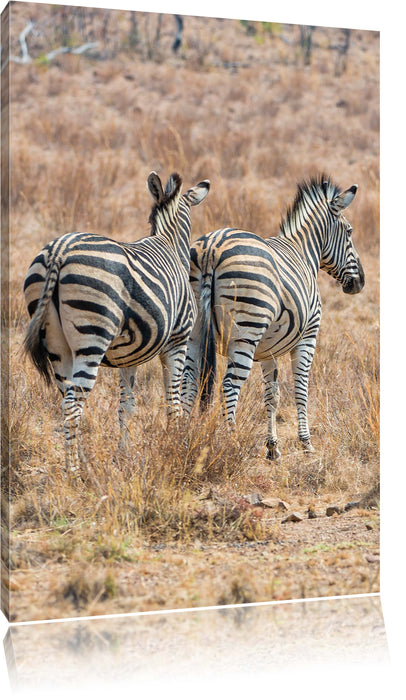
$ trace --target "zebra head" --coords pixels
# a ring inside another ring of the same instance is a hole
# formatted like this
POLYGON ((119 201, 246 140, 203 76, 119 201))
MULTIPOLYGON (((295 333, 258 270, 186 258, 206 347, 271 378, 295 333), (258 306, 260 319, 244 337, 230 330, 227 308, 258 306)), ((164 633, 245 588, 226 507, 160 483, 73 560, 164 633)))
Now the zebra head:
POLYGON ((181 194, 182 180, 177 173, 171 173, 164 190, 160 179, 156 172, 151 172, 147 181, 147 187, 154 203, 149 219, 152 236, 159 236, 177 252, 185 269, 189 271, 190 265, 191 207, 199 204, 206 196, 209 190, 210 184, 208 180, 204 180, 194 187, 181 194))
POLYGON ((160 221, 163 227, 171 226, 171 222, 176 222, 178 216, 178 212, 182 210, 183 218, 189 221, 189 233, 190 231, 190 219, 187 215, 190 211, 190 207, 197 205, 205 198, 210 188, 210 184, 209 180, 204 180, 194 187, 189 189, 181 196, 182 178, 176 173, 171 173, 164 190, 160 179, 157 173, 153 171, 150 174, 147 181, 147 188, 154 202, 149 221, 152 226, 151 235, 158 233, 160 221))
POLYGON ((328 211, 328 222, 324 245, 320 263, 320 267, 337 280, 346 294, 357 294, 364 288, 365 278, 361 262, 352 239, 352 226, 342 213, 352 202, 358 189, 358 185, 353 185, 348 189, 342 192, 329 181, 323 181, 322 187, 326 200, 328 211))
POLYGON ((149 222, 151 223, 154 229, 156 224, 156 220, 158 212, 164 209, 169 209, 176 212, 181 194, 182 178, 176 173, 172 173, 168 180, 164 192, 160 178, 157 173, 153 171, 148 177, 147 182, 147 189, 154 202, 154 206, 151 213, 149 222))

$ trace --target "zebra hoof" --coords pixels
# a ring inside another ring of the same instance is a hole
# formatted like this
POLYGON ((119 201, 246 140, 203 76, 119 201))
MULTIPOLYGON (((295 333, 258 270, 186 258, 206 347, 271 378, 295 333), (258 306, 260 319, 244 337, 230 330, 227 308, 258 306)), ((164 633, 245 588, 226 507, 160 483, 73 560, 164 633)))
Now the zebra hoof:
POLYGON ((65 472, 66 478, 69 482, 74 483, 74 482, 83 481, 83 479, 80 466, 71 466, 68 468, 66 468, 65 472))
POLYGON ((310 439, 306 440, 301 440, 301 444, 303 449, 306 453, 314 453, 315 451, 315 449, 312 445, 310 439))
POLYGON ((272 445, 268 444, 267 447, 268 450, 266 458, 272 461, 276 460, 281 457, 281 453, 278 448, 276 444, 272 445))

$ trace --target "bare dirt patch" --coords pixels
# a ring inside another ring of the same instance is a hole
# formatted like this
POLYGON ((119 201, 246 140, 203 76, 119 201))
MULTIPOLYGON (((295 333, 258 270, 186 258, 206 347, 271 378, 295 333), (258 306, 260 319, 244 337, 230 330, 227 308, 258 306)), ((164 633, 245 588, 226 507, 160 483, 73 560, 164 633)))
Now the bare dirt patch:
POLYGON ((79 550, 73 550, 68 556, 57 552, 55 544, 44 547, 47 538, 44 533, 25 532, 15 538, 15 569, 11 574, 11 585, 16 613, 13 620, 96 615, 110 613, 135 612, 218 605, 224 605, 379 592, 379 510, 357 508, 329 517, 324 512, 333 501, 323 498, 317 502, 317 518, 310 519, 301 499, 293 503, 287 512, 296 512, 304 518, 299 522, 284 522, 286 514, 266 512, 262 527, 271 533, 270 539, 255 541, 208 542, 196 539, 193 543, 143 544, 128 539, 123 549, 114 551, 107 543, 100 543, 98 557, 89 551, 87 557, 79 550))

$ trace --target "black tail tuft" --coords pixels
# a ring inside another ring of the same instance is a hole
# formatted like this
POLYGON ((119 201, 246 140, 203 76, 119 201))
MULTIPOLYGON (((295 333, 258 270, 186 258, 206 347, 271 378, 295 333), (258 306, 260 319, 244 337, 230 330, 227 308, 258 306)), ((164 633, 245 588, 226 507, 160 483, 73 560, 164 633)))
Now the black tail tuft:
POLYGON ((51 384, 51 364, 48 352, 43 341, 46 315, 48 306, 51 300, 55 287, 58 282, 59 274, 62 263, 62 256, 52 257, 48 264, 41 296, 38 302, 34 313, 28 326, 24 341, 24 352, 29 355, 34 365, 48 385, 51 384))
POLYGON ((24 348, 25 354, 29 355, 34 365, 45 381, 49 386, 51 383, 50 363, 48 353, 43 343, 40 324, 40 320, 35 314, 29 324, 24 340, 24 348))
POLYGON ((216 373, 216 354, 214 333, 211 313, 206 331, 204 346, 201 359, 200 378, 201 376, 201 395, 200 402, 202 407, 206 408, 209 402, 213 389, 216 373))
POLYGON ((210 276, 210 284, 202 287, 201 297, 200 302, 201 306, 202 328, 200 379, 201 392, 200 393, 200 403, 203 408, 207 407, 212 393, 216 374, 216 351, 212 304, 212 295, 213 273, 210 276))

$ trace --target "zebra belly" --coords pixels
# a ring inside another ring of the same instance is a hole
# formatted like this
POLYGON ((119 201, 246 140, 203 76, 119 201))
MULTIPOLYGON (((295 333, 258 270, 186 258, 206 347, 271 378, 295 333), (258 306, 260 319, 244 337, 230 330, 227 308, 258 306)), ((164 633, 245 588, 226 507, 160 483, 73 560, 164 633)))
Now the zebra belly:
POLYGON ((173 299, 171 303, 163 304, 158 304, 142 311, 133 300, 132 307, 127 313, 127 319, 121 332, 114 337, 103 359, 102 364, 114 367, 129 367, 144 363, 161 353, 169 345, 173 342, 178 345, 187 342, 195 315, 191 313, 190 307, 194 308, 194 299, 187 289, 181 298, 173 299))
POLYGON ((127 329, 113 340, 101 363, 103 365, 113 367, 128 367, 137 365, 148 361, 160 353, 165 346, 170 335, 167 333, 154 338, 154 342, 145 344, 145 339, 140 333, 139 329, 127 329))
POLYGON ((259 341, 254 357, 255 361, 260 361, 265 360, 271 357, 278 357, 290 351, 297 343, 302 338, 306 328, 306 325, 298 325, 295 321, 291 311, 285 309, 277 321, 272 322, 259 341))

